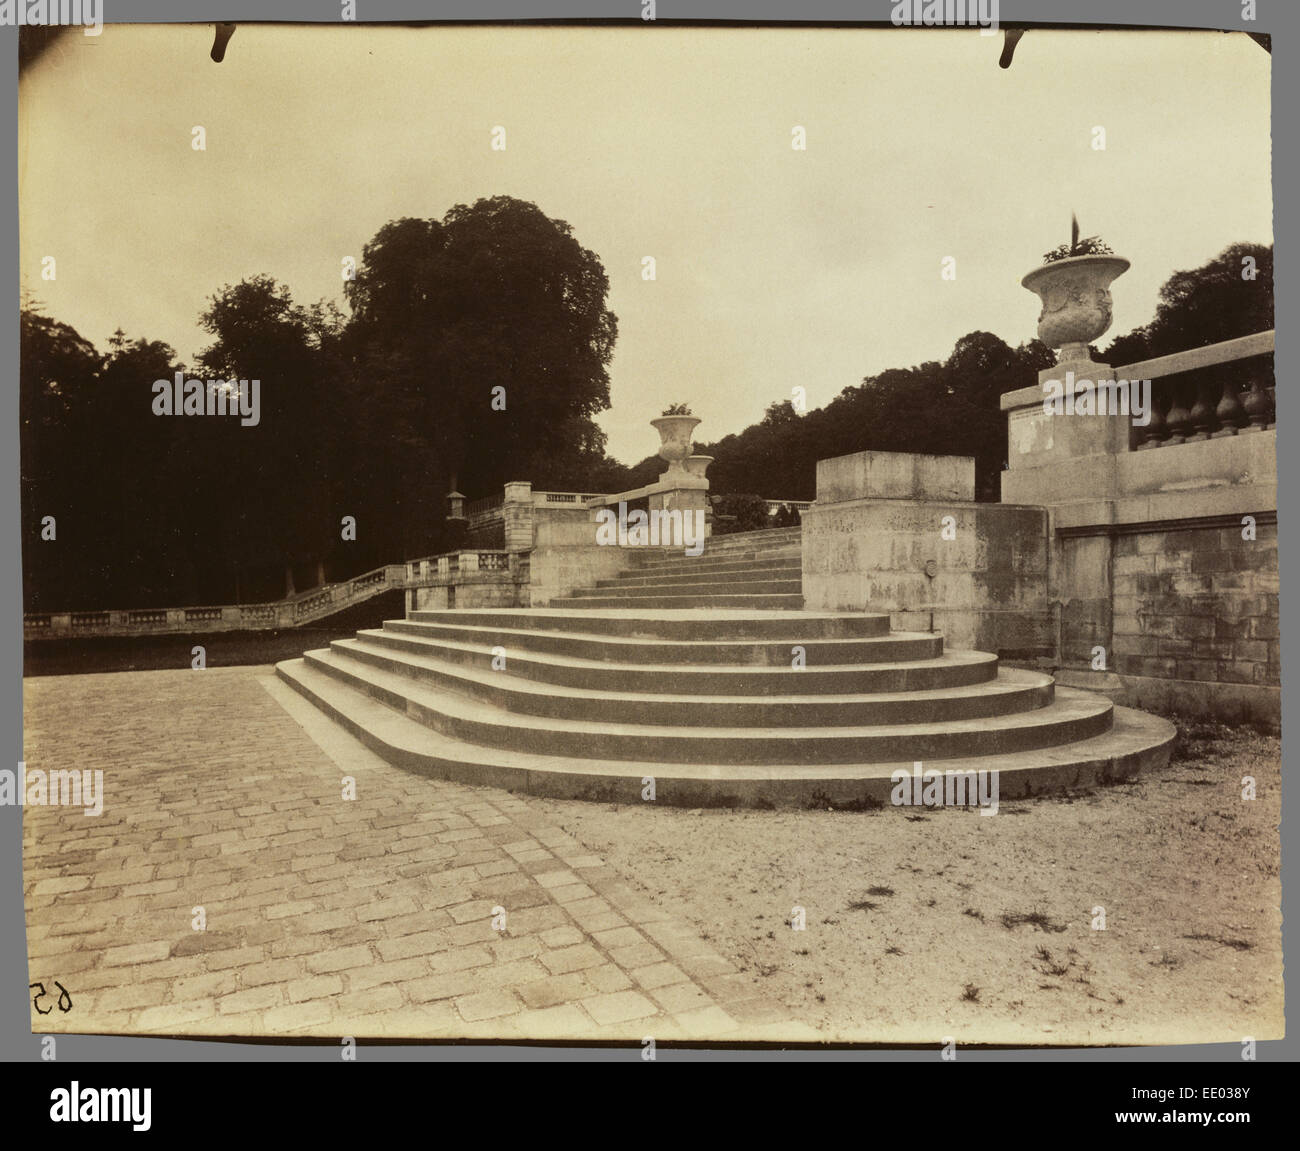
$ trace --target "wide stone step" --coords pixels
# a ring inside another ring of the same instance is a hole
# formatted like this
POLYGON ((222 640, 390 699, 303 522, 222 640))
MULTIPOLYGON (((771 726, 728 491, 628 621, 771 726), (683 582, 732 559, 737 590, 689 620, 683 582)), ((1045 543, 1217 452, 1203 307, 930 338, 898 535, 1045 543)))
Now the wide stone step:
POLYGON ((847 665, 860 661, 884 663, 934 659, 943 653, 943 638, 940 633, 896 632, 861 637, 806 638, 793 629, 784 639, 757 640, 737 639, 661 640, 653 636, 612 636, 581 632, 531 632, 518 628, 484 627, 396 620, 386 622, 385 631, 505 648, 509 652, 541 652, 617 662, 664 664, 714 664, 793 668, 800 659, 808 666, 847 665))
POLYGON ((680 552, 661 555, 631 548, 626 549, 633 562, 628 572, 654 574, 660 572, 672 573, 697 568, 744 568, 754 566, 781 566, 800 567, 802 560, 801 548, 797 545, 784 548, 761 551, 742 551, 714 553, 707 546, 699 556, 687 556, 680 552))
POLYGON ((368 641, 389 648, 481 668, 491 668, 494 648, 505 648, 510 673, 540 682, 575 687, 599 687, 620 691, 733 696, 898 692, 960 687, 996 679, 999 662, 994 654, 970 651, 941 653, 941 636, 899 634, 877 640, 835 639, 809 642, 804 646, 805 667, 794 669, 790 644, 737 641, 664 642, 610 637, 522 633, 389 620, 384 629, 358 633, 368 641), (881 659, 882 650, 897 658, 881 659))
POLYGON ((695 581, 676 583, 659 581, 643 584, 614 582, 613 586, 575 589, 566 599, 608 598, 615 596, 622 598, 644 598, 648 596, 674 596, 678 595, 707 596, 735 594, 756 595, 779 594, 800 594, 802 590, 801 578, 764 578, 720 577, 715 580, 704 580, 697 577, 695 581))
POLYGON ((575 595, 553 599, 551 606, 604 608, 633 607, 644 609, 710 609, 731 608, 799 611, 803 606, 803 594, 706 594, 673 592, 641 595, 625 594, 612 594, 584 597, 575 595))
MULTIPOLYGON (((655 781, 654 802, 672 806, 827 807, 888 807, 898 790, 894 773, 912 773, 914 761, 809 765, 805 763, 668 763, 656 758, 643 761, 590 760, 486 747, 440 734, 298 658, 278 665, 276 674, 374 751, 395 764, 428 776, 546 796, 610 802, 643 803, 648 779, 655 781)), ((997 772, 999 801, 1119 781, 1168 761, 1175 730, 1166 720, 1124 708, 1115 708, 1110 729, 1066 745, 981 756, 966 755, 923 762, 924 769, 959 772, 997 772)))
POLYGON ((712 534, 707 541, 707 545, 721 550, 732 549, 759 549, 781 544, 800 543, 802 535, 801 525, 793 527, 761 529, 747 532, 720 534, 712 534))
POLYGON ((385 625, 407 622, 478 628, 495 628, 530 634, 542 632, 579 632, 590 635, 685 641, 730 641, 769 640, 799 644, 817 640, 890 637, 890 618, 887 613, 802 611, 795 614, 783 611, 718 610, 705 617, 692 610, 658 610, 647 612, 624 607, 606 610, 585 610, 590 604, 581 609, 557 607, 534 608, 426 609, 411 612, 408 620, 390 621, 385 625))
POLYGON ((1051 705, 1009 716, 892 725, 809 728, 753 727, 696 727, 680 729, 623 721, 622 717, 576 720, 515 715, 488 704, 419 683, 405 675, 343 659, 325 650, 304 653, 307 664, 334 676, 446 736, 489 747, 587 759, 652 760, 669 763, 856 763, 998 754, 1060 744, 1097 735, 1109 727, 1114 706, 1102 696, 1070 689, 1058 689, 1051 705))
POLYGON ((967 686, 896 693, 845 693, 833 696, 798 693, 779 696, 713 695, 684 695, 671 690, 655 693, 617 690, 599 682, 594 686, 572 687, 538 683, 513 675, 509 659, 501 670, 475 668, 425 652, 401 651, 374 641, 371 634, 361 633, 358 638, 331 642, 331 655, 402 674, 433 688, 456 692, 518 714, 582 720, 609 716, 634 717, 652 725, 763 727, 857 726, 918 723, 1005 715, 1047 706, 1053 699, 1053 678, 1038 672, 1004 669, 997 679, 967 686))
POLYGON ((704 578, 713 581, 724 580, 728 583, 744 584, 779 579, 802 581, 800 563, 782 565, 746 565, 724 564, 697 567, 689 563, 682 565, 681 569, 648 574, 642 569, 632 569, 612 578, 602 578, 597 581, 596 587, 665 586, 697 582, 704 578))

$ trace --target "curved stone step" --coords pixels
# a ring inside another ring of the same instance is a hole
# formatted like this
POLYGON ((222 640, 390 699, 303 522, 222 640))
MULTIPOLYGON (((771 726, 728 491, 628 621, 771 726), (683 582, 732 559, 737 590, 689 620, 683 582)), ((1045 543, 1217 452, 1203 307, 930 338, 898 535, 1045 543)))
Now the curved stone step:
POLYGON ((801 540, 802 530, 800 526, 781 528, 769 528, 740 533, 714 534, 707 537, 705 547, 720 550, 752 550, 765 551, 777 546, 799 546, 801 540))
POLYGON ((688 641, 776 640, 800 643, 816 640, 856 637, 889 637, 891 617, 886 613, 804 611, 796 614, 780 611, 719 610, 704 617, 694 610, 659 610, 643 612, 631 607, 604 610, 548 607, 535 608, 424 609, 411 612, 409 621, 395 621, 505 628, 529 632, 579 630, 587 634, 688 641))
MULTIPOLYGON (((527 646, 516 645, 514 632, 389 621, 384 630, 372 629, 357 634, 378 645, 490 670, 494 646, 506 645, 510 674, 539 682, 576 687, 604 686, 612 690, 668 694, 758 696, 789 694, 878 693, 961 687, 996 679, 999 661, 994 654, 970 651, 947 652, 920 659, 871 662, 861 640, 832 640, 808 643, 804 669, 791 668, 790 645, 731 643, 733 658, 724 663, 699 663, 701 654, 719 660, 718 642, 693 645, 558 634, 528 636, 527 646), (594 652, 593 658, 568 653, 576 650, 594 652)), ((939 638, 923 636, 926 653, 939 651, 939 638)))
POLYGON ((552 605, 565 607, 584 606, 595 608, 637 607, 643 609, 724 608, 775 609, 801 610, 803 603, 803 594, 657 594, 653 595, 609 595, 602 597, 558 597, 552 601, 552 605))
POLYGON ((682 547, 668 548, 629 548, 628 553, 634 566, 641 567, 663 565, 690 565, 704 563, 800 562, 802 552, 801 545, 797 542, 766 548, 720 549, 707 539, 703 549, 699 554, 691 555, 682 547))
POLYGON ((762 553, 739 553, 735 555, 711 555, 706 553, 693 557, 678 554, 657 559, 641 558, 626 569, 626 574, 633 575, 671 574, 693 570, 709 571, 722 570, 745 570, 757 566, 799 570, 802 565, 801 550, 797 547, 776 554, 762 553))
POLYGON ((838 727, 920 723, 1007 715, 1046 706, 1053 701, 1053 678, 1038 672, 1004 669, 997 679, 968 686, 904 692, 770 695, 766 696, 682 694, 679 683, 670 682, 661 693, 623 691, 607 686, 599 676, 591 686, 575 687, 536 683, 512 674, 509 659, 504 670, 479 669, 438 658, 437 654, 399 651, 374 642, 366 632, 354 639, 332 641, 330 654, 405 675, 432 688, 456 692, 517 714, 580 720, 611 714, 636 715, 649 723, 701 727, 838 727))
POLYGON ((685 730, 625 721, 615 716, 578 720, 519 716, 451 692, 430 688, 404 675, 331 656, 327 649, 304 653, 306 662, 414 718, 443 735, 489 747, 587 759, 650 760, 672 763, 862 763, 953 757, 959 754, 989 755, 1060 744, 1097 735, 1110 725, 1113 705, 1104 697, 1072 689, 1059 689, 1049 706, 1008 716, 908 724, 814 728, 700 727, 685 730))
POLYGON ((723 564, 709 568, 684 565, 682 570, 657 573, 645 573, 640 569, 631 569, 615 577, 596 580, 596 588, 645 586, 668 587, 700 581, 707 576, 709 580, 746 585, 781 580, 795 580, 801 583, 801 566, 796 563, 785 567, 766 564, 762 566, 749 565, 741 566, 723 564))
POLYGON ((587 632, 532 631, 515 627, 481 627, 411 620, 385 621, 385 631, 470 643, 480 643, 487 647, 504 646, 509 652, 543 652, 616 662, 695 665, 710 664, 791 668, 798 646, 809 666, 902 662, 937 658, 943 651, 942 634, 897 632, 859 638, 804 638, 794 628, 786 638, 758 640, 734 639, 662 639, 650 637, 601 635, 587 632))
MULTIPOLYGON (((854 764, 665 764, 661 762, 611 762, 490 749, 440 735, 298 659, 276 665, 281 678, 380 755, 399 766, 429 776, 561 798, 642 803, 648 779, 655 781, 655 802, 671 806, 826 807, 893 807, 894 772, 912 772, 913 762, 854 764)), ((997 771, 999 801, 1119 781, 1167 763, 1174 738, 1174 727, 1163 719, 1126 708, 1115 708, 1110 730, 1063 746, 981 756, 924 761, 924 768, 940 771, 997 771)))
POLYGON ((721 596, 737 594, 752 595, 801 595, 801 578, 745 578, 728 576, 714 580, 700 579, 678 583, 656 581, 652 583, 642 584, 616 582, 611 585, 574 589, 565 599, 578 600, 617 597, 620 601, 644 598, 648 596, 721 596))

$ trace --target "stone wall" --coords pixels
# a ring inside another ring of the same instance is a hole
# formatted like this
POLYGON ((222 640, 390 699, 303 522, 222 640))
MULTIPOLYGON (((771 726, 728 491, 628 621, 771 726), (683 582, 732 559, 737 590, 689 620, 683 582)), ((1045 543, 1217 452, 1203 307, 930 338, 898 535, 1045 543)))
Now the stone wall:
POLYGON ((527 589, 508 579, 478 580, 465 579, 445 585, 413 589, 407 595, 407 610, 441 610, 451 608, 526 607, 527 589))
POLYGON ((532 518, 533 540, 530 556, 529 601, 522 606, 542 607, 578 588, 593 587, 600 578, 612 578, 631 564, 630 549, 598 545, 596 511, 583 508, 534 507, 532 518))
MULTIPOLYGON (((1280 721, 1280 686, 1276 484, 1276 429, 1251 427, 1138 451, 1130 450, 1131 419, 1121 415, 1053 415, 1043 411, 1043 383, 1072 365, 1079 374, 1133 376, 1127 369, 1080 362, 1044 370, 1039 384, 1001 397, 1008 420, 1008 469, 1002 475, 1002 499, 1045 508, 1050 526, 1049 603, 1056 614, 1058 681, 1100 691, 1127 705, 1269 724, 1280 721)), ((1215 345, 1188 353, 1188 363, 1222 354, 1215 345)))
POLYGON ((1279 584, 1276 515, 1261 512, 1250 529, 1236 516, 1120 531, 1109 537, 1065 537, 1060 544, 1067 561, 1106 575, 1113 591, 1109 626, 1095 626, 1080 613, 1065 618, 1062 630, 1062 679, 1080 686, 1091 686, 1137 706, 1210 715, 1233 721, 1248 719, 1274 724, 1280 715, 1279 584), (1107 676, 1093 671, 1096 648, 1103 649, 1107 676))

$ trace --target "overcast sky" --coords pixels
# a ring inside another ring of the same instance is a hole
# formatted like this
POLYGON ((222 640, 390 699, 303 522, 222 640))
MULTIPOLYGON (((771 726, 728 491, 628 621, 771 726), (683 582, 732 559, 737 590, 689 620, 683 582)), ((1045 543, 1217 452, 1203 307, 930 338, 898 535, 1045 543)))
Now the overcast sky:
POLYGON ((523 198, 570 225, 607 268, 620 333, 611 369, 612 410, 600 417, 612 454, 630 464, 652 452, 659 441, 647 422, 672 400, 692 403, 703 441, 741 430, 800 384, 815 408, 871 372, 945 358, 960 335, 985 328, 1014 344, 1034 336, 1038 301, 1018 283, 1048 249, 1069 240, 1070 211, 1134 265, 1114 286, 1114 336, 1152 318, 1159 288, 1172 271, 1196 267, 1235 241, 1271 242, 1269 55, 1242 34, 1029 31, 1007 72, 996 67, 1002 40, 973 30, 437 28, 239 26, 221 65, 210 62, 211 25, 107 26, 97 39, 72 32, 23 79, 20 90, 21 278, 51 313, 104 349, 113 329, 170 343, 188 364, 209 341, 196 318, 220 286, 263 272, 288 284, 299 303, 342 298, 341 268, 389 219, 442 216, 451 205, 501 193, 523 198), (41 257, 56 256, 57 281, 40 280, 41 257), (506 151, 490 149, 494 126, 506 127, 506 151), (791 149, 793 126, 806 129, 807 151, 791 149), (642 280, 642 257, 656 258, 657 280, 642 280), (955 257, 957 280, 940 279, 941 260, 955 257), (191 149, 193 126, 206 129, 206 152, 191 149), (1094 126, 1105 127, 1106 150, 1092 148, 1094 126))

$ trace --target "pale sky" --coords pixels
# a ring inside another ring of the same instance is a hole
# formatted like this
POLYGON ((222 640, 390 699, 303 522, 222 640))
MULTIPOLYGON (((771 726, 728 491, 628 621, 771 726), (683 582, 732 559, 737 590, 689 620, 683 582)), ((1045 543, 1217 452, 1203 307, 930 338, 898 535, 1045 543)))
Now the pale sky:
POLYGON ((692 403, 702 442, 740 431, 799 384, 816 408, 869 373, 946 357, 960 335, 985 328, 1014 344, 1033 337, 1039 302, 1018 283, 1048 249, 1069 240, 1070 211, 1134 265, 1114 286, 1114 336, 1150 319, 1169 273, 1198 266, 1235 241, 1272 242, 1268 54, 1242 34, 1029 31, 1006 72, 996 66, 1003 39, 964 29, 391 28, 240 25, 220 66, 209 61, 212 25, 107 25, 97 39, 72 33, 20 83, 21 283, 103 351, 113 330, 170 343, 188 364, 209 341, 196 318, 219 287, 262 272, 288 284, 298 303, 343 299, 340 269, 389 219, 442 216, 453 204, 502 193, 533 201, 603 260, 620 333, 610 370, 612 409, 601 416, 611 454, 629 464, 655 451, 659 440, 648 424, 672 400, 692 403), (56 256, 57 280, 41 280, 41 257, 56 256), (807 151, 791 149, 793 126, 806 129, 807 151), (193 126, 206 129, 206 152, 191 149, 193 126), (642 257, 656 259, 657 280, 642 280, 642 257), (505 152, 490 149, 496 125, 506 128, 505 152), (956 281, 939 277, 946 256, 956 258, 956 281), (1105 127, 1106 150, 1092 148, 1094 126, 1105 127))

